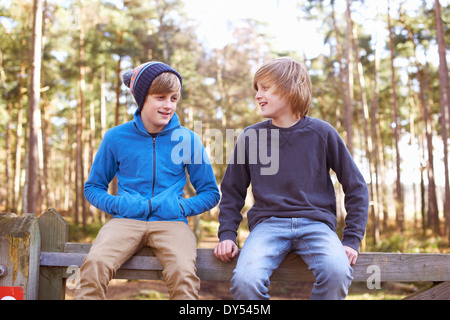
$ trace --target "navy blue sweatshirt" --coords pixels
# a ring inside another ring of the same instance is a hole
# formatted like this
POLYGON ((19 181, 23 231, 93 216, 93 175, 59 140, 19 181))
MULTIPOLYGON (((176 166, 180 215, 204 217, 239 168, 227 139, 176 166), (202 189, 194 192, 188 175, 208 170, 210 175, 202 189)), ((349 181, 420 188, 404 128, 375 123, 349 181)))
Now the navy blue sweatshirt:
POLYGON ((281 128, 273 125, 271 120, 266 121, 247 127, 239 137, 221 184, 222 198, 220 203, 219 226, 219 241, 228 239, 236 241, 237 230, 242 219, 241 211, 244 205, 248 187, 251 183, 255 203, 247 213, 248 224, 250 231, 259 223, 273 216, 284 218, 305 217, 327 224, 332 230, 336 229, 337 222, 336 213, 336 201, 333 183, 330 178, 330 168, 335 172, 345 194, 346 224, 344 229, 342 243, 357 250, 364 235, 368 216, 368 207, 369 199, 367 185, 361 173, 337 131, 329 124, 321 120, 309 117, 305 117, 290 128, 281 128))

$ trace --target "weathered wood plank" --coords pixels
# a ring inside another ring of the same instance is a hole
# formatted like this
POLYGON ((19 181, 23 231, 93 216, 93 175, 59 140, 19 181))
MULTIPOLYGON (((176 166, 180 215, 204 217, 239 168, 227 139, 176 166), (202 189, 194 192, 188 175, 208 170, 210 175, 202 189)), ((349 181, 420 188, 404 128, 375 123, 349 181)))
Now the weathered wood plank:
MULTIPOLYGON (((229 281, 231 279, 233 270, 237 261, 237 257, 231 263, 225 263, 217 259, 214 255, 211 249, 197 249, 197 275, 203 280, 229 281)), ((314 277, 300 258, 294 255, 287 257, 280 267, 274 273, 271 280, 276 281, 314 281, 314 277)), ((92 244, 78 243, 66 243, 65 248, 65 252, 70 253, 80 253, 87 254, 92 244)), ((139 267, 134 268, 135 263, 131 264, 124 264, 116 275, 116 278, 132 279, 139 267), (129 270, 135 270, 130 273, 129 270)), ((159 262, 153 253, 152 248, 146 247, 137 252, 130 260, 137 256, 153 256, 154 260, 159 262)), ((159 272, 152 275, 147 275, 143 272, 137 272, 148 280, 162 278, 159 272)), ((156 269, 158 272, 163 269, 156 269)), ((82 259, 78 261, 83 262, 82 259)))
POLYGON ((0 264, 4 266, 4 275, 0 279, 0 286, 11 287, 19 287, 23 288, 23 298, 27 300, 32 300, 37 299, 38 289, 38 285, 40 236, 39 227, 35 215, 31 214, 26 214, 21 216, 11 213, 0 213, 0 264))
MULTIPOLYGON (((365 282, 370 278, 382 282, 393 282, 450 281, 450 254, 411 254, 389 253, 361 253, 354 268, 354 282, 365 282)), ((197 249, 197 273, 202 280, 209 280, 226 281, 230 280, 237 258, 229 263, 224 263, 215 257, 212 249, 197 249)), ((144 248, 123 265, 116 277, 129 279, 137 273, 143 275, 150 270, 157 271, 152 274, 146 276, 142 279, 160 279, 162 267, 150 248, 144 248)), ((300 257, 290 253, 271 277, 271 281, 315 281, 312 273, 300 257)), ((41 265, 57 264, 57 266, 80 265, 90 248, 89 244, 66 243, 65 248, 66 253, 55 254, 51 260, 41 259, 41 265)), ((50 258, 50 253, 42 252, 41 257, 50 258)))
MULTIPOLYGON (((41 251, 56 252, 63 252, 65 244, 68 240, 68 236, 69 226, 62 216, 52 208, 50 208, 39 217, 39 225, 41 232, 41 251)), ((65 298, 65 281, 64 277, 66 268, 62 267, 58 268, 53 267, 51 268, 41 265, 39 280, 39 300, 61 300, 65 298)))
POLYGON ((430 286, 431 287, 425 288, 411 295, 407 296, 404 300, 450 300, 450 282, 443 282, 441 283, 435 283, 430 286))
MULTIPOLYGON (((69 253, 83 253, 87 254, 89 251, 92 245, 91 243, 82 243, 66 242, 64 246, 64 252, 69 253)), ((153 249, 150 247, 144 247, 134 255, 145 255, 150 256, 154 255, 153 253, 153 249)))
POLYGON ((380 278, 381 282, 416 282, 439 281, 450 281, 450 254, 432 254, 420 253, 416 254, 408 253, 360 253, 357 263, 354 267, 354 281, 365 281, 376 272, 380 271, 380 278))
MULTIPOLYGON (((83 253, 69 253, 47 252, 41 252, 41 266, 61 267, 76 266, 80 267, 82 263, 87 254, 83 253)), ((122 269, 139 270, 163 270, 163 269, 158 259, 154 256, 133 256, 126 262, 122 265, 122 269)))

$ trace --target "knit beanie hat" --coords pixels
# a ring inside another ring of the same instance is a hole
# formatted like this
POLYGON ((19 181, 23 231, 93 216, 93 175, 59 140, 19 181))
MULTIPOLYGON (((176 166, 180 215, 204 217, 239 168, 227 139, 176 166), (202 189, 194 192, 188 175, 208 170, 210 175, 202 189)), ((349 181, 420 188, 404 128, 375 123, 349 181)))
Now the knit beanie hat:
POLYGON ((180 74, 175 70, 169 66, 161 62, 152 61, 142 64, 132 70, 129 70, 124 73, 122 77, 123 83, 129 88, 135 99, 138 106, 139 113, 141 111, 143 106, 150 87, 155 78, 161 74, 165 72, 170 72, 175 74, 179 79, 182 86, 182 78, 180 74))

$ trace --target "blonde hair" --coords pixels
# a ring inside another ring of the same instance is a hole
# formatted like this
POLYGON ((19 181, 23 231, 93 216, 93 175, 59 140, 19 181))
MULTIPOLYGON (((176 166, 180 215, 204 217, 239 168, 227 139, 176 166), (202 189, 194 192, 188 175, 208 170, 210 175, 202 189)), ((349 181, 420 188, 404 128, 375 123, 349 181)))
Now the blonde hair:
POLYGON ((164 72, 157 76, 153 81, 148 91, 147 95, 158 94, 166 94, 171 92, 180 91, 181 89, 181 84, 179 79, 174 73, 170 72, 164 72))
POLYGON ((312 90, 311 81, 305 65, 291 58, 285 57, 281 57, 264 63, 257 71, 254 76, 253 85, 254 89, 258 92, 258 83, 267 83, 274 86, 274 94, 282 96, 290 103, 293 112, 301 117, 305 116, 310 108, 312 96, 312 90))

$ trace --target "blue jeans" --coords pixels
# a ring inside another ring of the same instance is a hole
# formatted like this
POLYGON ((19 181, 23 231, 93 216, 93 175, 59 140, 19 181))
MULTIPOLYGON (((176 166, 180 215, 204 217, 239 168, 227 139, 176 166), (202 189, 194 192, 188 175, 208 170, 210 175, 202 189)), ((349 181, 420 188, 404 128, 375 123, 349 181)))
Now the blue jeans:
POLYGON ((341 242, 335 232, 324 223, 306 218, 283 218, 271 217, 258 225, 252 230, 241 251, 231 280, 232 286, 231 290, 234 299, 247 300, 269 299, 268 288, 270 283, 269 279, 272 273, 280 264, 289 252, 293 252, 300 255, 314 275, 316 280, 311 295, 311 299, 325 299, 329 300, 344 299, 347 295, 348 289, 351 284, 353 271, 341 242))

